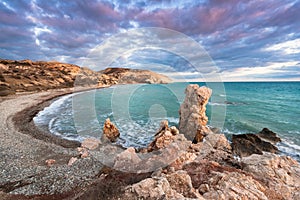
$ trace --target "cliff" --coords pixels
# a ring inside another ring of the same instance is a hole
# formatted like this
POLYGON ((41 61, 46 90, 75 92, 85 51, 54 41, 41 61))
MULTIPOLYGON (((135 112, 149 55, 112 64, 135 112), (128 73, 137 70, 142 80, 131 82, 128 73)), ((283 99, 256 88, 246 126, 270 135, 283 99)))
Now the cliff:
POLYGON ((93 71, 85 67, 80 67, 76 65, 51 61, 52 62, 24 60, 19 61, 9 60, 4 60, 0 59, 0 96, 4 96, 18 92, 39 91, 58 88, 67 88, 75 86, 82 86, 101 87, 116 84, 147 83, 151 84, 158 83, 168 83, 172 81, 167 77, 157 73, 145 70, 141 70, 122 68, 108 68, 100 72, 93 71))

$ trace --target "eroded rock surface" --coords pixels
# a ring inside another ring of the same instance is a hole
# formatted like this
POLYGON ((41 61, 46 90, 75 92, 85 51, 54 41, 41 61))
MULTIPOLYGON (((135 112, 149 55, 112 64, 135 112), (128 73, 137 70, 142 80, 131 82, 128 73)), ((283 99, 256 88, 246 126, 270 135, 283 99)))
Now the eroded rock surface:
POLYGON ((205 113, 206 109, 206 105, 212 93, 212 90, 206 87, 200 87, 196 84, 192 84, 186 87, 185 92, 186 96, 183 103, 181 104, 179 112, 180 115, 179 128, 180 133, 185 135, 186 138, 196 143, 202 141, 204 136, 211 132, 207 126, 208 118, 205 113))

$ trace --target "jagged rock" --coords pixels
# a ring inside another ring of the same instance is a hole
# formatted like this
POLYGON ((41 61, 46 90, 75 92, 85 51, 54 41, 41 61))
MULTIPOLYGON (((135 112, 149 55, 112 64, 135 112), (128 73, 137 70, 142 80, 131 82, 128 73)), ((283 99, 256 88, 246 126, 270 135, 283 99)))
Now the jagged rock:
POLYGON ((268 199, 264 193, 265 188, 260 182, 256 180, 250 175, 232 167, 223 166, 216 162, 204 159, 199 162, 194 162, 189 164, 184 167, 184 170, 188 173, 191 178, 193 187, 198 189, 201 193, 205 199, 264 199, 268 199))
POLYGON ((186 96, 183 103, 181 104, 179 112, 180 116, 179 127, 179 132, 185 135, 186 138, 195 142, 196 143, 202 141, 204 136, 211 132, 207 126, 208 119, 205 113, 206 109, 206 105, 212 93, 212 90, 206 87, 199 87, 199 85, 193 84, 186 87, 185 92, 186 96))
POLYGON ((248 157, 245 157, 241 159, 243 166, 243 170, 251 174, 254 178, 258 180, 267 186, 268 191, 269 199, 295 199, 299 198, 300 194, 300 166, 298 162, 289 157, 285 156, 279 156, 268 152, 264 152, 264 154, 260 155, 254 154, 248 157))
POLYGON ((192 198, 196 198, 200 197, 200 194, 194 189, 192 185, 191 178, 187 173, 186 171, 181 170, 170 174, 167 174, 166 177, 172 189, 176 191, 177 193, 181 194, 185 197, 192 198))
POLYGON ((257 135, 261 138, 269 141, 275 144, 275 143, 280 142, 281 142, 281 140, 277 135, 277 134, 267 128, 263 128, 262 131, 260 131, 257 135))
POLYGON ((99 140, 92 138, 88 138, 86 139, 81 143, 81 147, 91 150, 93 150, 97 148, 99 146, 100 142, 99 140))
POLYGON ((235 172, 213 172, 213 176, 207 181, 208 191, 203 194, 204 198, 209 200, 222 199, 243 199, 264 200, 268 200, 267 196, 264 193, 266 189, 257 181, 250 176, 241 173, 235 172))
POLYGON ((169 168, 173 168, 175 170, 180 170, 182 169, 184 165, 188 164, 195 160, 197 157, 197 155, 195 153, 187 152, 181 155, 173 162, 169 165, 169 168))
POLYGON ((188 141, 182 134, 174 135, 171 136, 171 132, 167 129, 162 131, 162 135, 158 134, 157 136, 158 140, 154 140, 148 147, 141 150, 139 155, 143 157, 143 162, 139 165, 139 169, 143 170, 142 171, 146 170, 151 171, 155 170, 161 167, 165 167, 179 158, 182 154, 186 153, 186 149, 188 148, 192 141, 188 141), (171 137, 171 139, 170 140, 167 138, 171 137), (163 133, 167 133, 166 135, 163 133))
POLYGON ((111 142, 115 142, 120 135, 119 131, 115 125, 111 122, 109 118, 107 118, 104 124, 103 131, 103 137, 104 137, 108 138, 111 142))
POLYGON ((208 159, 208 160, 217 162, 223 165, 228 166, 239 168, 241 168, 239 162, 235 160, 232 154, 232 150, 230 145, 227 139, 224 135, 225 134, 216 134, 212 133, 205 137, 204 141, 202 143, 192 144, 191 144, 189 150, 188 148, 188 152, 191 152, 196 154, 198 156, 194 159, 197 163, 198 162, 204 159, 208 159))
POLYGON ((161 178, 148 178, 141 181, 135 184, 134 184, 128 188, 127 189, 125 193, 124 198, 133 199, 180 199, 184 199, 184 196, 178 193, 170 187, 170 185, 166 178, 165 178, 159 177, 161 178))
POLYGON ((247 156, 254 154, 258 154, 262 155, 263 153, 263 151, 269 151, 267 152, 277 153, 278 151, 277 147, 273 145, 269 142, 261 140, 256 134, 241 134, 239 135, 232 135, 232 146, 234 154, 238 155, 242 157, 247 156))
POLYGON ((149 152, 160 149, 165 148, 173 141, 174 141, 175 137, 179 132, 176 127, 173 127, 169 128, 168 126, 168 122, 167 120, 163 120, 160 125, 160 127, 156 134, 155 133, 155 138, 153 142, 152 142, 148 145, 147 150, 149 152))

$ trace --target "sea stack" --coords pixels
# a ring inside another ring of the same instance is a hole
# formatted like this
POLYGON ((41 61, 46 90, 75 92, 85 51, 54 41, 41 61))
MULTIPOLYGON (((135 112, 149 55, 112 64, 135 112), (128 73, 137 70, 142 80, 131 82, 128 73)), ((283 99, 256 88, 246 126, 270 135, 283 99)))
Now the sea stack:
POLYGON ((104 124, 103 131, 103 137, 104 137, 108 138, 111 142, 115 142, 120 135, 119 131, 115 125, 111 122, 109 118, 107 118, 104 124))
POLYGON ((181 104, 179 112, 180 117, 179 126, 179 132, 185 135, 186 138, 193 141, 194 143, 201 142, 205 135, 211 132, 207 126, 208 118, 205 113, 207 104, 212 93, 212 90, 204 86, 202 87, 196 84, 191 84, 186 87, 185 93, 186 95, 183 103, 181 104))

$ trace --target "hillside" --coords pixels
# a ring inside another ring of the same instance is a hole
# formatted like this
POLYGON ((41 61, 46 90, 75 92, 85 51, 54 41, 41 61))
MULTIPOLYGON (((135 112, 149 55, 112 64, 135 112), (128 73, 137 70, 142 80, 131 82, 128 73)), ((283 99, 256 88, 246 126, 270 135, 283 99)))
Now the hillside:
POLYGON ((39 91, 57 88, 66 88, 76 86, 82 86, 101 87, 116 84, 147 83, 151 84, 158 83, 167 83, 171 82, 171 79, 163 75, 146 70, 141 70, 122 68, 108 68, 102 71, 96 72, 84 67, 80 67, 76 65, 53 61, 49 62, 42 61, 20 60, 22 61, 6 60, 0 59, 0 96, 4 96, 18 92, 39 91))

